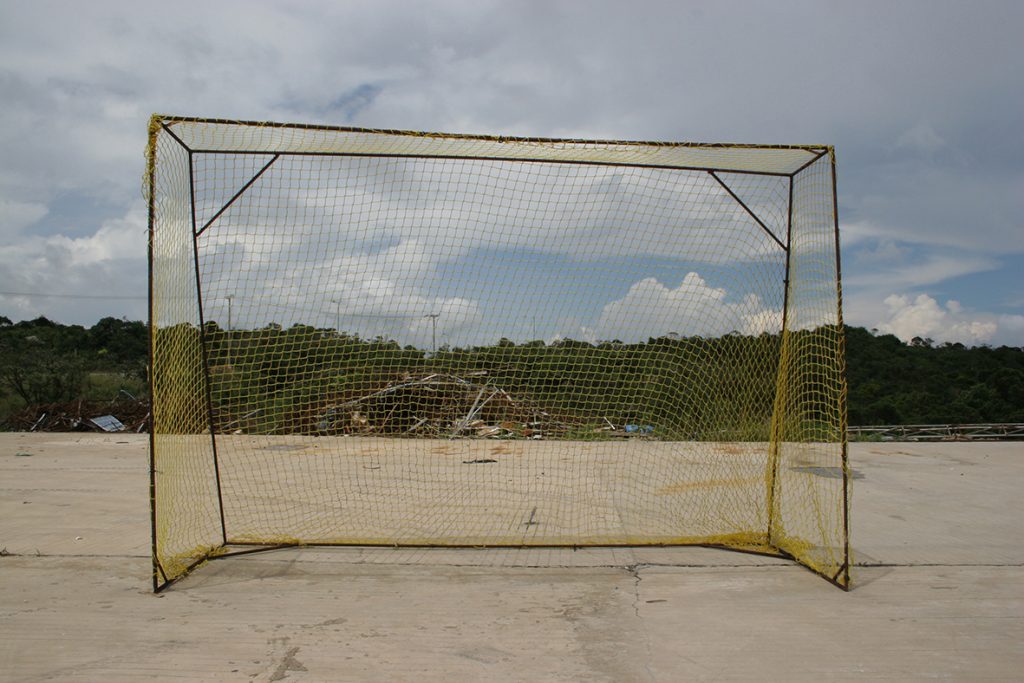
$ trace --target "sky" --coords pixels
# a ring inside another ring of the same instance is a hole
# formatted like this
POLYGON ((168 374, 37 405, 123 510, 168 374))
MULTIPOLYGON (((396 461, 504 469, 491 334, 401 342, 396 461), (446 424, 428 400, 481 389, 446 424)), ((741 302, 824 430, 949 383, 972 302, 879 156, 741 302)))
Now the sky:
MULTIPOLYGON (((141 320, 146 314, 146 213, 141 192, 147 119, 153 113, 469 133, 583 138, 834 145, 836 149, 846 322, 887 333, 969 344, 1024 346, 1024 55, 1024 2, 612 2, 598 1, 326 2, 0 2, 0 314, 14 320, 38 317, 88 325, 107 315, 141 320)), ((774 319, 778 304, 737 284, 719 267, 662 263, 645 253, 644 270, 617 272, 589 318, 518 321, 540 335, 622 336, 631 312, 684 300, 731 306, 740 321, 774 319)), ((428 280, 458 272, 466 264, 441 263, 418 236, 403 233, 372 247, 375 264, 392 259, 428 280)), ((405 290, 406 311, 444 307, 451 326, 483 316, 489 304, 452 291, 405 290)), ((430 321, 419 317, 404 328, 423 344, 430 321)), ((358 253, 344 253, 333 267, 358 272, 358 253)), ((329 299, 315 313, 331 319, 329 299)))

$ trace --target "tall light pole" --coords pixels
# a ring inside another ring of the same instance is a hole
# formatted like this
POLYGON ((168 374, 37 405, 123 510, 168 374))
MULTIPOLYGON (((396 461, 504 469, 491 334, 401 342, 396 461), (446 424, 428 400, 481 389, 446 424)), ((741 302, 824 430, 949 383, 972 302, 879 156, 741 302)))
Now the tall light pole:
POLYGON ((432 351, 435 355, 437 348, 436 341, 436 323, 437 319, 440 315, 440 313, 426 314, 424 317, 431 318, 432 322, 432 351))
POLYGON ((336 308, 336 324, 335 331, 337 336, 340 336, 341 332, 340 327, 340 300, 331 300, 331 303, 334 303, 336 308))
POLYGON ((227 337, 227 365, 231 367, 232 322, 232 304, 234 296, 233 294, 225 296, 228 306, 227 337))

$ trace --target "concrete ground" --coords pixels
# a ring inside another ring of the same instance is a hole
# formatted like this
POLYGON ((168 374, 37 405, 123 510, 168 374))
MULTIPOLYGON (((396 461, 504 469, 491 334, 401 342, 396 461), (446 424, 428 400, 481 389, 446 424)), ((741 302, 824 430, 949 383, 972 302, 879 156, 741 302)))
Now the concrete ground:
POLYGON ((801 567, 771 559, 700 548, 557 550, 302 549, 214 561, 159 596, 150 593, 146 439, 136 435, 0 434, 0 681, 132 681, 155 679, 226 681, 630 681, 865 679, 1024 680, 1024 495, 1024 443, 853 444, 853 545, 857 560, 854 591, 846 594, 801 567))

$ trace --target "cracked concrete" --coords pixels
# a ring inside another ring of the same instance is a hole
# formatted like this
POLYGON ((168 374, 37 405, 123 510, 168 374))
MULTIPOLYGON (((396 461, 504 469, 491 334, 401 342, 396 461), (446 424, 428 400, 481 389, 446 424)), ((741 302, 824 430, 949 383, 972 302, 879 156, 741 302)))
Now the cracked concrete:
POLYGON ((638 618, 640 617, 639 606, 641 598, 640 597, 640 584, 641 580, 640 571, 643 565, 637 564, 625 566, 625 570, 634 578, 634 589, 635 597, 633 605, 635 614, 638 618))
POLYGON ((786 561, 701 548, 435 550, 371 548, 289 550, 216 561, 158 597, 149 592, 148 525, 144 437, 0 434, 0 662, 0 681, 132 681, 177 678, 193 681, 621 681, 884 679, 897 680, 1019 680, 1024 664, 1024 547, 1017 542, 1024 500, 1017 492, 1024 473, 1024 448, 1019 444, 852 444, 853 463, 864 476, 854 487, 855 590, 847 594, 786 561), (33 457, 13 457, 15 451, 33 451, 33 457))

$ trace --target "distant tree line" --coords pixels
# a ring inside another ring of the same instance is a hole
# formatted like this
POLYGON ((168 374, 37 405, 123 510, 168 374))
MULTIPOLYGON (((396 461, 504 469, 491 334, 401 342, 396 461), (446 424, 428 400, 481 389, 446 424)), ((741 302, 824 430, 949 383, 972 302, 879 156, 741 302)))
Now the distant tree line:
POLYGON ((893 335, 877 335, 863 328, 846 327, 849 398, 848 407, 850 424, 859 425, 904 424, 940 424, 994 422, 1024 422, 1024 348, 1001 346, 997 348, 986 346, 967 347, 959 343, 936 344, 930 339, 915 338, 907 345, 893 335))
MULTIPOLYGON (((768 438, 776 365, 765 371, 777 356, 778 336, 746 337, 738 334, 715 338, 672 339, 660 338, 629 345, 614 340, 595 344, 567 339, 549 343, 539 340, 518 344, 504 338, 491 345, 439 349, 436 353, 381 338, 369 340, 303 325, 226 332, 211 323, 206 330, 215 422, 221 430, 240 428, 247 433, 323 433, 324 416, 332 409, 413 378, 440 374, 502 389, 517 408, 512 411, 498 411, 495 404, 483 407, 479 417, 494 421, 540 422, 570 431, 572 438, 592 438, 601 425, 649 425, 663 438, 759 440, 768 438)), ((422 388, 418 390, 397 389, 360 408, 374 433, 399 435, 449 402, 466 400, 458 391, 432 395, 422 388)), ((199 340, 187 341, 199 332, 192 327, 166 331, 178 348, 196 348, 199 340)))
MULTIPOLYGON (((304 325, 225 331, 211 321, 206 333, 216 416, 220 427, 244 427, 245 415, 258 414, 260 432, 314 431, 321 427, 325 409, 413 375, 448 373, 458 376, 486 375, 487 380, 551 417, 598 425, 604 422, 659 425, 670 437, 708 438, 729 425, 734 439, 764 438, 770 420, 775 375, 765 364, 778 355, 779 335, 744 336, 736 334, 715 338, 652 339, 642 343, 560 341, 550 345, 540 340, 517 344, 505 338, 492 345, 427 351, 380 338, 371 340, 304 325), (683 422, 674 418, 681 413, 691 416, 683 422)), ((892 335, 879 335, 862 328, 846 327, 849 421, 855 425, 991 422, 1024 422, 1024 348, 972 346, 916 339, 907 345, 892 335)), ((0 419, 26 406, 83 399, 107 399, 124 391, 142 398, 147 394, 148 327, 142 322, 106 317, 91 327, 59 324, 44 318, 15 323, 0 315, 0 419)), ((181 326, 162 331, 195 357, 200 330, 181 326)), ((389 423, 404 429, 415 417, 389 403, 389 423)), ((196 373, 199 367, 178 370, 196 373)))
POLYGON ((78 325, 63 325, 41 317, 34 320, 12 323, 10 319, 0 315, 0 422, 6 416, 27 406, 85 399, 112 399, 122 391, 142 397, 146 394, 148 346, 147 324, 108 317, 88 328, 78 325))

